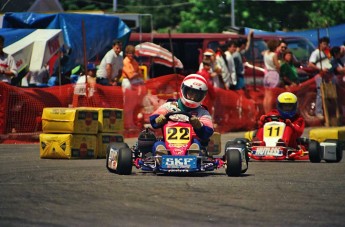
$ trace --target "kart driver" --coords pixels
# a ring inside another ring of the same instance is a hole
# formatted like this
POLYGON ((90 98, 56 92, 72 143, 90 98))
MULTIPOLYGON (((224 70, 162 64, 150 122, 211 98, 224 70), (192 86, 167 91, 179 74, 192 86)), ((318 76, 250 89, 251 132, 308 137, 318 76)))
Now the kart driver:
MULTIPOLYGON (((196 150, 200 150, 200 146, 203 145, 203 142, 207 142, 212 135, 214 131, 211 115, 205 108, 201 106, 202 101, 204 100, 207 94, 208 89, 207 82, 204 77, 197 74, 191 74, 186 76, 182 82, 180 90, 180 98, 177 100, 169 100, 158 108, 150 117, 150 122, 153 128, 157 129, 162 127, 167 121, 165 115, 170 112, 180 111, 189 112, 192 116, 189 121, 193 128, 194 132, 191 134, 196 134, 197 138, 193 139, 190 149, 196 150)), ((157 141, 154 145, 153 150, 153 154, 161 150, 166 150, 165 145, 163 141, 157 141)))
POLYGON ((277 109, 272 110, 266 114, 261 116, 258 125, 259 127, 256 135, 256 139, 263 142, 263 127, 265 122, 265 118, 270 115, 281 116, 285 121, 286 125, 282 139, 287 147, 298 148, 297 139, 302 136, 305 127, 305 123, 304 118, 300 116, 297 112, 297 108, 298 102, 296 95, 290 92, 282 92, 277 98, 277 109))

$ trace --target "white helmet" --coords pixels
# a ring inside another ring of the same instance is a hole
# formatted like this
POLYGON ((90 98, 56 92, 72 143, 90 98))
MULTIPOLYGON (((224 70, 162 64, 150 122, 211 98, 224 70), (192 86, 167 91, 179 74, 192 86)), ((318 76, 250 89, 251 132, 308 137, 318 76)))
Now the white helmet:
POLYGON ((182 82, 181 87, 180 94, 180 98, 182 102, 186 107, 191 108, 195 108, 199 107, 206 96, 208 88, 206 79, 202 76, 197 74, 191 74, 187 76, 186 76, 182 82))

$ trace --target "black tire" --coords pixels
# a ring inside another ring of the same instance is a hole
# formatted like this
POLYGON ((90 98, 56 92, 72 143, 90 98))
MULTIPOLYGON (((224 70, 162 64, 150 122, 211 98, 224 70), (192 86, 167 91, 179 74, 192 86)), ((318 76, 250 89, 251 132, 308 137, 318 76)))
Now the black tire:
MULTIPOLYGON (((228 147, 232 147, 239 148, 243 149, 245 153, 245 156, 247 165, 248 167, 249 158, 247 146, 247 143, 251 142, 246 138, 236 138, 233 140, 231 140, 226 143, 225 147, 225 151, 226 151, 228 147)), ((243 173, 244 173, 248 170, 247 169, 242 172, 243 173)))
POLYGON ((308 149, 309 155, 309 160, 313 163, 320 163, 322 158, 321 149, 319 142, 314 140, 310 140, 308 149))
POLYGON ((116 142, 114 143, 109 143, 106 150, 106 168, 107 168, 109 172, 116 173, 116 171, 110 168, 109 169, 108 162, 110 150, 113 148, 114 149, 128 148, 128 145, 125 143, 120 143, 116 142))
POLYGON ((229 176, 233 176, 237 177, 241 175, 242 164, 241 155, 239 151, 240 150, 234 149, 227 149, 225 155, 227 165, 226 170, 226 174, 229 176))
POLYGON ((335 142, 336 144, 336 160, 325 160, 326 162, 331 163, 337 163, 341 161, 343 156, 343 154, 344 144, 337 140, 328 139, 324 141, 327 142, 335 142))
POLYGON ((130 175, 132 172, 132 152, 130 148, 128 148, 124 147, 119 150, 118 161, 117 170, 116 168, 116 173, 120 175, 130 175))

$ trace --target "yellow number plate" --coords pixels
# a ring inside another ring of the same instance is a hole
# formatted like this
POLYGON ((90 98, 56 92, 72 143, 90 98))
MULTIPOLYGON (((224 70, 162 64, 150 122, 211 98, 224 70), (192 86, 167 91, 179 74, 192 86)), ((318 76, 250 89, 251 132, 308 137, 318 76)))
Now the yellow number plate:
POLYGON ((266 126, 265 124, 264 129, 264 136, 265 138, 272 137, 277 137, 281 138, 283 135, 284 130, 284 126, 282 125, 272 125, 266 126))
POLYGON ((164 130, 166 130, 166 138, 167 142, 172 143, 180 144, 184 143, 188 143, 188 142, 191 138, 191 132, 190 128, 186 127, 168 127, 164 130))

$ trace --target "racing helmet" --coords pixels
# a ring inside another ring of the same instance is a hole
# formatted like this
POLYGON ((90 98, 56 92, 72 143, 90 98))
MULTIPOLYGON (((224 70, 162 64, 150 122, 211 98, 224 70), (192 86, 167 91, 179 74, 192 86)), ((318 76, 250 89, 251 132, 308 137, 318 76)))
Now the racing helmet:
POLYGON ((297 111, 297 96, 290 92, 282 92, 277 98, 277 107, 278 111, 283 118, 285 119, 294 117, 297 111))
POLYGON ((186 107, 191 108, 195 108, 199 107, 206 96, 208 88, 206 79, 202 76, 197 74, 191 74, 187 76, 186 76, 182 82, 180 90, 180 98, 182 102, 186 107))

